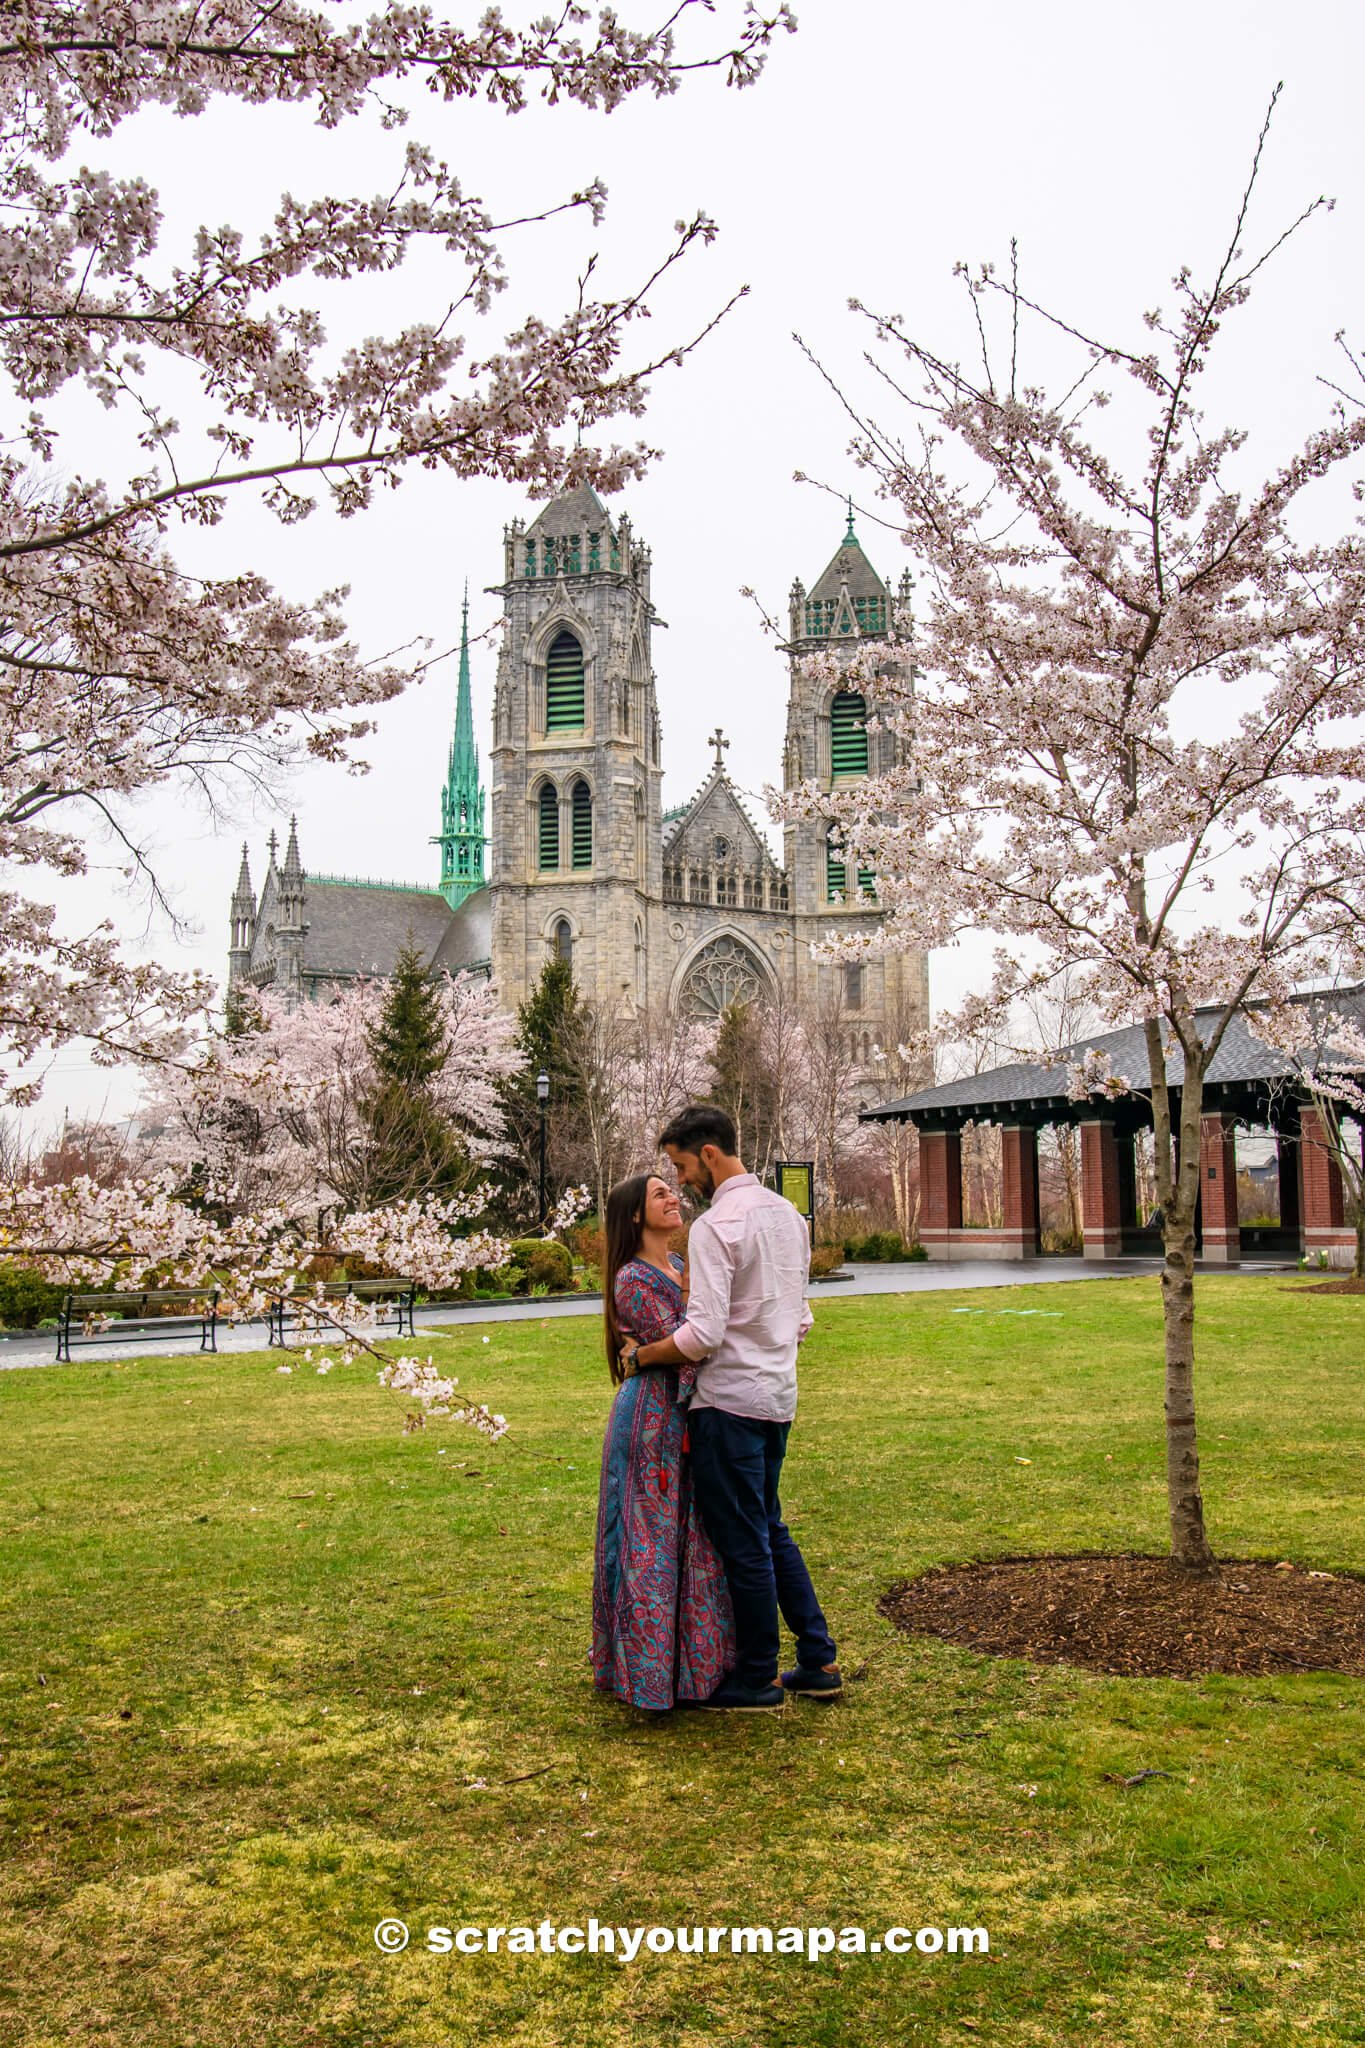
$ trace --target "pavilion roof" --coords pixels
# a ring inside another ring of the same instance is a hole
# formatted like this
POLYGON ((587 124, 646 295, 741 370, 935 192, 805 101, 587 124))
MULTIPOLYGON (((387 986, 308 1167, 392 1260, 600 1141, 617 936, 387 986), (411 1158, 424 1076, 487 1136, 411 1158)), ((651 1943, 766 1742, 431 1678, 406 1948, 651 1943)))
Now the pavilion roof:
MULTIPOLYGON (((863 1110, 861 1121, 911 1121, 922 1127, 954 1127, 969 1121, 1001 1122, 1019 1115, 1024 1121, 1063 1122, 1094 1116, 1099 1104, 1122 1116, 1125 1100, 1132 1109, 1149 1102, 1151 1092, 1144 1026, 1137 1024, 1078 1041, 1068 1055, 1015 1062, 915 1092, 898 1100, 863 1110), (1091 1097, 1076 1101, 1069 1097, 1069 1067, 1090 1052, 1107 1055, 1111 1074, 1128 1085, 1126 1098, 1091 1097)), ((1292 1062, 1252 1034, 1246 1010, 1237 1012, 1231 1020, 1206 1077, 1205 1092, 1211 1109, 1224 1106, 1245 1112, 1268 1105, 1272 1092, 1299 1099, 1305 1091, 1292 1082, 1292 1062)), ((1299 998, 1365 1028, 1365 986, 1299 998)), ((1184 1080, 1183 1056, 1177 1042, 1169 1042, 1166 1067, 1167 1084, 1178 1091, 1184 1080)), ((1222 1010, 1212 1006, 1195 1013, 1201 1038, 1207 1038, 1222 1010)))

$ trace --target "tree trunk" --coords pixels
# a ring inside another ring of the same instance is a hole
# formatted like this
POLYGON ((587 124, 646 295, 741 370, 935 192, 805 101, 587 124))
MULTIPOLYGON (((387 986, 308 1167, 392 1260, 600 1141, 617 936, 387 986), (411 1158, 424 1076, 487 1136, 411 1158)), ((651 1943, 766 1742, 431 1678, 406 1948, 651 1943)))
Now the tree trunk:
POLYGON ((1181 1100, 1180 1156, 1177 1168, 1172 1157, 1170 1099, 1165 1074, 1165 1054, 1156 1020, 1148 1020, 1147 1033, 1151 1076, 1158 1196, 1163 1212, 1165 1257, 1161 1282, 1165 1341, 1165 1402, 1168 1504, 1172 1562, 1190 1572, 1210 1571, 1215 1561, 1206 1535, 1200 1481, 1194 1389, 1194 1219, 1199 1187, 1202 1074, 1192 1020, 1185 1048, 1185 1069, 1181 1100))

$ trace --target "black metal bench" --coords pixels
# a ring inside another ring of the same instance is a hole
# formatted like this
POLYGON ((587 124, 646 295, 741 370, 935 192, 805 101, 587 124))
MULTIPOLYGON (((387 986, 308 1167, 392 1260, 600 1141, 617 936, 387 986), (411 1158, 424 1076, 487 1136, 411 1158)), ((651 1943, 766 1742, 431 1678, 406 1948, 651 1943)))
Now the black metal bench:
POLYGON ((150 1289, 64 1294, 58 1328, 57 1361, 70 1363, 72 1348, 136 1340, 139 1344, 178 1339, 197 1326, 200 1333, 200 1351, 216 1353, 217 1291, 150 1289))
MULTIPOLYGON (((349 1299, 375 1302, 379 1310, 375 1320, 378 1327, 395 1327, 399 1336, 415 1334, 414 1320, 416 1285, 410 1278, 391 1277, 350 1282, 333 1282, 301 1288, 294 1294, 279 1296, 268 1303, 268 1342, 270 1346, 283 1346, 286 1341, 286 1327, 305 1327, 310 1323, 309 1302, 343 1302, 349 1299)), ((325 1339, 328 1333, 326 1322, 318 1324, 319 1339, 325 1339)))

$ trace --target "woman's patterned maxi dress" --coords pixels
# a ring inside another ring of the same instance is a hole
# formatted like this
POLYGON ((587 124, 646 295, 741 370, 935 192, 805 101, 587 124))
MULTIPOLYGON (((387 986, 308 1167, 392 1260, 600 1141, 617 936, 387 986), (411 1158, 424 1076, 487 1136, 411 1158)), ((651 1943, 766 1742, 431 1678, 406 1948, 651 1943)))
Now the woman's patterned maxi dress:
MULTIPOLYGON (((733 1616, 723 1567, 701 1525, 693 1499, 689 1459, 684 1454, 686 1410, 697 1368, 641 1370, 619 1386, 610 1411, 603 1450, 594 1572, 592 1660, 595 1684, 639 1708, 659 1709, 708 1697, 735 1662, 733 1616)), ((644 1345, 672 1333, 685 1318, 681 1286, 649 1263, 636 1258, 622 1266, 614 1287, 619 1327, 644 1345)))

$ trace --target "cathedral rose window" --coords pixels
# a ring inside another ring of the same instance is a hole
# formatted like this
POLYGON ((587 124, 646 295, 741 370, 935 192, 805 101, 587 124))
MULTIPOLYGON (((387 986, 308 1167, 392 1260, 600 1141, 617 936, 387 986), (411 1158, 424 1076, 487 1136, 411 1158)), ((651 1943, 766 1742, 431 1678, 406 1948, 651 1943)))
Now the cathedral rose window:
POLYGON ((699 1017, 714 1017, 733 1003, 749 1004, 762 998, 767 990, 767 979, 756 957, 742 942, 728 934, 722 934, 706 946, 689 969, 681 993, 681 1007, 686 1012, 699 1017))

